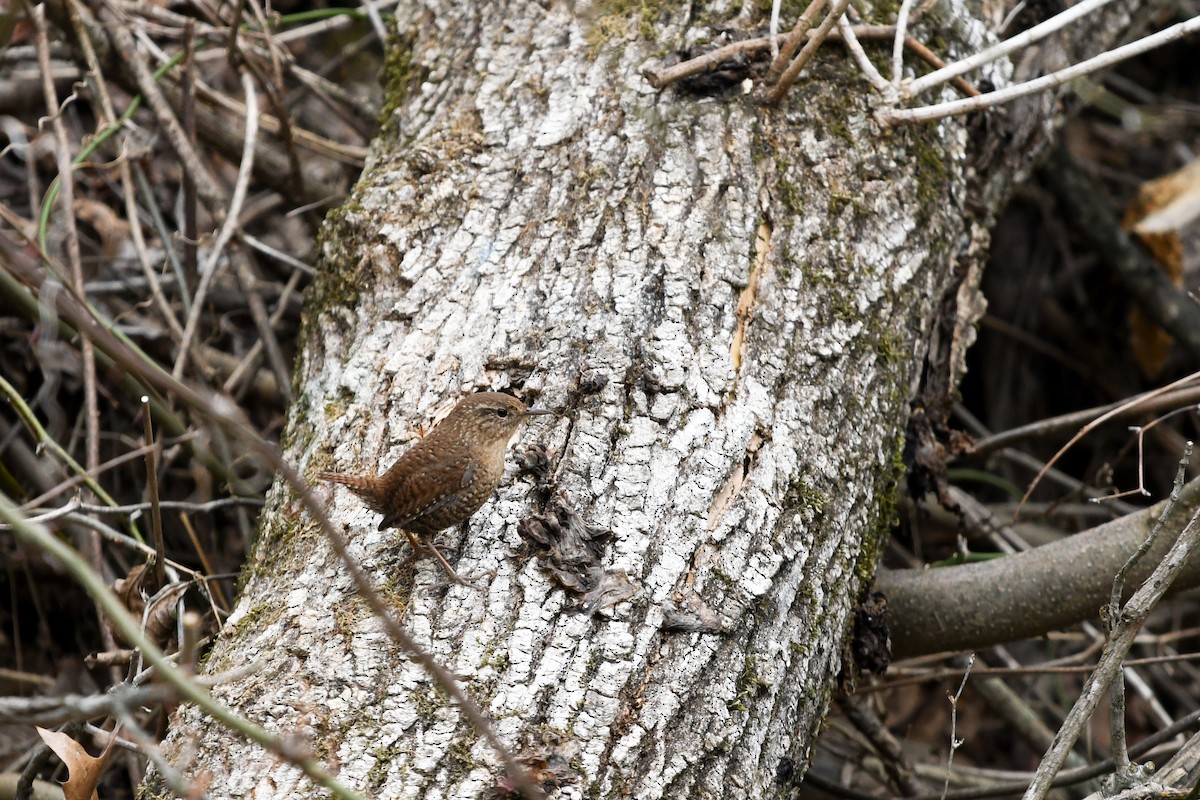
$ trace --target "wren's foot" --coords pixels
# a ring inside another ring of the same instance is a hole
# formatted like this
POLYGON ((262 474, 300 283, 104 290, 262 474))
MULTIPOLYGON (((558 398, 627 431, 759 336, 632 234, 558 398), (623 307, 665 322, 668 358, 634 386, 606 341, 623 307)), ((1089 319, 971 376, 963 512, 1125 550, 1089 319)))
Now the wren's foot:
POLYGON ((450 583, 468 586, 482 591, 486 590, 486 584, 480 583, 480 576, 471 576, 465 579, 458 574, 432 542, 422 542, 413 534, 405 531, 413 550, 413 558, 420 554, 432 555, 439 563, 446 573, 450 583))
POLYGON ((459 575, 449 576, 447 580, 435 582, 432 586, 436 589, 445 589, 455 584, 468 587, 486 595, 489 586, 496 573, 494 569, 482 574, 471 574, 464 577, 459 575))

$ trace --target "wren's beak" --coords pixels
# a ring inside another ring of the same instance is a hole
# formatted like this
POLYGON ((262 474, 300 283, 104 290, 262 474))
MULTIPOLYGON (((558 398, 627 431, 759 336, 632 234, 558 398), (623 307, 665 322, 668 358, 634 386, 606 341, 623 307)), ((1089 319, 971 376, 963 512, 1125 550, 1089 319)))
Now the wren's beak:
POLYGON ((547 409, 539 409, 534 408, 525 410, 525 416, 534 416, 551 415, 555 413, 554 411, 547 409))

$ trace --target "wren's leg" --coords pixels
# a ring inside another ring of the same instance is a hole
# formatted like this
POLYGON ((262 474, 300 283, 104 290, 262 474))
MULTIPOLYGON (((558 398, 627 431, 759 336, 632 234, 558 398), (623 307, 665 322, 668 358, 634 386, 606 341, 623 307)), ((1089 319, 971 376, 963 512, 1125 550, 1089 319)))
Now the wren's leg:
POLYGON ((425 543, 420 541, 416 535, 408 531, 404 531, 413 547, 414 555, 422 552, 433 555, 445 571, 452 582, 459 584, 466 584, 467 582, 462 579, 440 552, 433 543, 425 543))

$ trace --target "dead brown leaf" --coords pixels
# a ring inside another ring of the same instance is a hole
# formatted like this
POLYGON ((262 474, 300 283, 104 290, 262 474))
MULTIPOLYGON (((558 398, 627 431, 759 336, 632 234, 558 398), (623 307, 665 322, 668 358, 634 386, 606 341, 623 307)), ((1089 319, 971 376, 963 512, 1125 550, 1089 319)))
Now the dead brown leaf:
POLYGON ((73 205, 78 219, 90 225, 100 237, 102 254, 107 259, 114 259, 128 243, 131 235, 130 225, 108 206, 98 201, 87 198, 78 198, 73 205))
POLYGON ((1178 231, 1200 215, 1200 159, 1195 159, 1179 170, 1143 184, 1136 198, 1131 202, 1122 224, 1125 229, 1141 234, 1158 234, 1178 231))
POLYGON ((66 734, 37 727, 37 731, 45 743, 61 760, 68 770, 69 778, 62 785, 65 800, 98 800, 97 785, 105 770, 113 752, 114 735, 99 757, 92 757, 83 746, 66 734))
POLYGON ((112 583, 112 588, 125 607, 136 618, 140 618, 145 608, 145 598, 151 588, 147 585, 152 582, 152 573, 145 563, 136 565, 131 569, 126 577, 117 579, 112 583))
POLYGON ((171 585, 156 595, 146 619, 145 630, 148 637, 157 644, 165 649, 174 636, 176 625, 178 602, 190 587, 190 583, 184 582, 178 582, 171 585))
MULTIPOLYGON (((1123 229, 1133 232, 1162 267, 1164 272, 1176 287, 1183 286, 1183 246, 1177 230, 1200 215, 1200 159, 1196 159, 1178 171, 1143 184, 1137 195, 1127 208, 1122 223, 1123 229)), ((1131 347, 1139 368, 1145 377, 1152 380, 1161 372, 1170 350, 1172 337, 1143 313, 1140 308, 1135 307, 1130 313, 1131 347)))

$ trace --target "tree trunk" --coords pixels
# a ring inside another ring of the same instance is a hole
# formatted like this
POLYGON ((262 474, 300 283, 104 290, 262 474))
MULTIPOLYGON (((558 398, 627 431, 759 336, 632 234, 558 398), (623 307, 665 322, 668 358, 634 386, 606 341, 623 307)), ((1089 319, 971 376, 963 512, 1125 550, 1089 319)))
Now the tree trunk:
MULTIPOLYGON (((512 468, 495 497, 462 529, 443 533, 441 550, 477 586, 448 586, 432 558, 407 562, 408 546, 347 490, 322 490, 373 581, 420 642, 454 672, 516 755, 553 764, 565 797, 773 797, 799 782, 843 661, 854 607, 867 587, 892 519, 906 417, 931 340, 941 363, 955 363, 964 341, 954 298, 973 298, 983 227, 1023 159, 994 159, 976 185, 966 179, 968 130, 961 120, 882 131, 871 122, 869 90, 837 46, 827 44, 782 105, 772 109, 735 90, 714 96, 652 90, 639 71, 701 24, 679 12, 613 13, 608 5, 428 3, 397 8, 401 36, 386 75, 394 106, 356 193, 326 229, 323 273, 311 294, 285 451, 311 477, 321 470, 381 473, 415 440, 444 405, 476 389, 508 390, 560 413, 528 425, 522 443, 545 442, 557 487, 586 525, 611 532, 598 561, 608 594, 583 595, 556 582, 518 527, 547 499, 512 468)), ((488 797, 504 778, 496 756, 423 671, 383 634, 333 552, 286 486, 274 490, 235 613, 206 666, 214 674, 257 660, 259 671, 216 688, 218 698, 278 731, 301 733, 344 782, 376 797, 488 797)), ((294 769, 188 708, 178 713, 167 753, 188 776, 208 773, 212 796, 301 797, 320 793, 294 769)))

